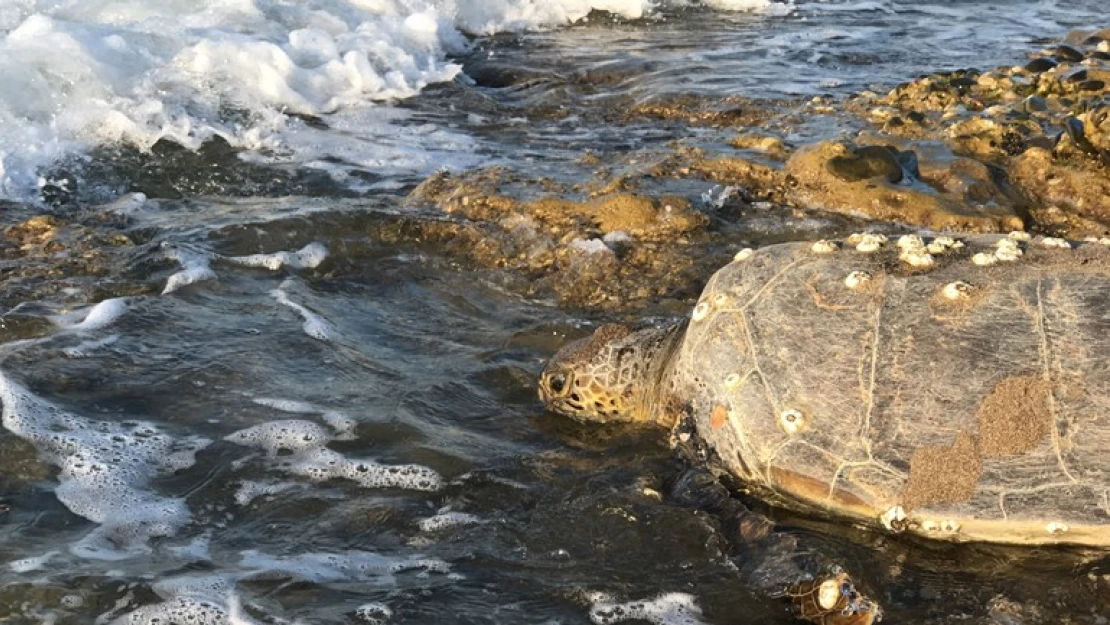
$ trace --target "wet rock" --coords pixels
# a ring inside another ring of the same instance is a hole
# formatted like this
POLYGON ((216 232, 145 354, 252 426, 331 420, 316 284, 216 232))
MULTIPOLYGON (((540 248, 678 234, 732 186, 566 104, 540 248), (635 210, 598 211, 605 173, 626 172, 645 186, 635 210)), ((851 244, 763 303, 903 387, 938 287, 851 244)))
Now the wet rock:
POLYGON ((724 185, 742 188, 750 197, 780 203, 785 202, 787 190, 791 183, 788 176, 782 171, 771 166, 741 157, 708 155, 701 151, 694 150, 681 152, 652 169, 651 174, 658 177, 693 176, 705 178, 724 185))
POLYGON ((692 125, 720 127, 755 126, 763 126, 777 111, 771 104, 759 103, 739 96, 713 97, 684 94, 657 98, 646 102, 636 104, 628 109, 627 118, 649 118, 685 122, 692 125))
POLYGON ((1073 236, 1102 233, 1090 231, 1103 229, 1110 224, 1110 178, 1103 172, 1058 163, 1050 151, 1034 147, 1014 159, 1009 169, 1009 176, 1012 184, 1037 204, 1044 207, 1056 207, 1060 212, 1055 216, 1056 227, 1063 227, 1073 236))
POLYGON ((485 265, 525 273, 529 295, 554 297, 564 306, 609 310, 632 307, 659 298, 694 298, 704 280, 725 260, 725 246, 713 244, 706 231, 708 220, 684 198, 676 196, 651 197, 632 193, 617 193, 572 200, 573 192, 539 181, 520 180, 511 172, 495 168, 454 175, 443 173, 430 177, 410 195, 409 204, 415 207, 432 205, 458 220, 433 227, 425 223, 416 237, 446 242, 451 252, 485 265), (704 245, 690 245, 694 239, 704 245))
POLYGON ((851 214, 864 214, 876 219, 898 222, 938 229, 987 232, 1021 229, 1022 221, 1011 207, 994 204, 974 205, 967 203, 964 198, 949 193, 935 192, 894 184, 884 177, 856 180, 844 180, 831 172, 828 163, 834 159, 846 157, 853 153, 850 147, 840 143, 823 142, 800 150, 786 163, 786 170, 798 183, 791 193, 791 197, 798 205, 851 214))
POLYGON ((511 63, 488 59, 474 59, 464 63, 463 72, 472 79, 476 86, 495 89, 499 89, 524 85, 537 82, 557 80, 559 78, 551 73, 524 67, 517 63, 511 63))
POLYGON ((1040 73, 1048 71, 1057 67, 1058 63, 1050 57, 1042 57, 1033 60, 1024 66, 1024 70, 1034 73, 1040 73))
POLYGON ((733 138, 728 142, 730 146, 742 150, 751 150, 766 154, 771 157, 777 160, 784 160, 790 151, 780 139, 773 137, 757 135, 742 135, 733 138))
POLYGON ((1082 51, 1072 46, 1066 44, 1062 44, 1057 46, 1053 54, 1055 57, 1061 61, 1073 63, 1081 61, 1084 59, 1084 55, 1082 51))

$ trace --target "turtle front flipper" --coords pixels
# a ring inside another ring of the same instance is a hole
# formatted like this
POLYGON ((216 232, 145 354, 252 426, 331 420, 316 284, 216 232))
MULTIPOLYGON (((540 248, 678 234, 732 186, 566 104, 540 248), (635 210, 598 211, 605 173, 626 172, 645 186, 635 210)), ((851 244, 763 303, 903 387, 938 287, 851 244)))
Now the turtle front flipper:
POLYGON ((686 469, 671 483, 668 491, 669 499, 676 505, 709 513, 720 524, 720 529, 750 566, 740 567, 753 572, 754 584, 773 597, 790 600, 798 618, 820 625, 870 625, 881 617, 879 605, 860 590, 850 576, 840 566, 833 564, 819 551, 801 551, 795 536, 773 532, 774 522, 767 516, 753 510, 732 494, 716 475, 705 467, 698 466, 686 469))

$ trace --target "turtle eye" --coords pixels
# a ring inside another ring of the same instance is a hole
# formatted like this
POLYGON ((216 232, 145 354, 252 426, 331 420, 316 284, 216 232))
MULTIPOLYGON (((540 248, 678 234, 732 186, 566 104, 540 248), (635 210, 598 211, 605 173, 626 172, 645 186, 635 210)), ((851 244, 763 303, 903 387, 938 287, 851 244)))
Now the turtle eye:
POLYGON ((554 373, 548 377, 548 386, 553 394, 558 395, 562 393, 567 387, 567 378, 565 374, 561 373, 554 373))

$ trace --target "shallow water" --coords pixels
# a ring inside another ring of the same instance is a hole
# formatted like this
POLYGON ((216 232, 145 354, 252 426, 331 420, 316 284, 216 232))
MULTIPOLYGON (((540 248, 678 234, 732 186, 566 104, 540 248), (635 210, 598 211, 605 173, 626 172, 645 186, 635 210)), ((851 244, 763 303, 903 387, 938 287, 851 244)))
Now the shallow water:
MULTIPOLYGON (((835 561, 851 571, 885 608, 888 622, 1105 623, 1110 616, 1109 564, 1083 564, 1084 555, 915 544, 760 508, 780 522, 770 542, 747 546, 730 539, 711 515, 681 507, 666 493, 683 468, 654 435, 577 427, 542 411, 533 382, 545 359, 568 340, 585 334, 604 317, 526 297, 522 277, 461 262, 420 228, 436 217, 405 206, 403 195, 435 169, 511 163, 527 176, 569 179, 585 174, 579 159, 589 149, 616 161, 650 153, 674 140, 711 144, 725 136, 668 122, 618 121, 619 110, 664 94, 733 95, 778 100, 888 86, 927 71, 1018 62, 1038 41, 1093 22, 1102 2, 807 3, 736 13, 672 4, 633 20, 598 14, 568 28, 532 15, 516 24, 504 6, 496 30, 460 48, 437 43, 426 53, 435 72, 456 63, 473 75, 414 89, 412 97, 385 104, 304 111, 305 119, 284 118, 270 136, 259 130, 279 105, 239 100, 238 109, 202 108, 187 92, 162 100, 187 112, 176 121, 215 132, 247 152, 158 150, 152 156, 49 124, 42 109, 23 117, 31 135, 6 134, 2 152, 29 156, 4 162, 9 211, 45 212, 28 174, 72 176, 79 188, 72 203, 51 210, 125 215, 136 245, 98 279, 57 278, 72 291, 19 286, 37 298, 8 302, 0 358, 4 469, 0 475, 0 620, 13 623, 282 622, 331 623, 613 623, 613 602, 650 601, 622 611, 658 623, 790 623, 785 603, 768 597, 817 561, 835 561), (89 209, 126 191, 143 191, 148 199, 89 209), (491 61, 523 78, 492 84, 491 61), (46 136, 53 152, 33 155, 26 142, 46 136)), ((2 23, 7 33, 48 8, 28 2, 2 23)), ((795 236, 785 221, 748 234, 755 241, 795 236)), ((827 136, 842 131, 836 118, 802 125, 800 132, 827 136)), ((68 14, 57 31, 88 29, 93 17, 68 14)), ((8 41, 0 60, 31 66, 8 41)), ((97 3, 104 15, 143 5, 97 3)), ((242 3, 278 13, 288 5, 242 3)), ((45 75, 65 74, 47 58, 45 75)), ((716 192, 708 182, 691 193, 716 192)))

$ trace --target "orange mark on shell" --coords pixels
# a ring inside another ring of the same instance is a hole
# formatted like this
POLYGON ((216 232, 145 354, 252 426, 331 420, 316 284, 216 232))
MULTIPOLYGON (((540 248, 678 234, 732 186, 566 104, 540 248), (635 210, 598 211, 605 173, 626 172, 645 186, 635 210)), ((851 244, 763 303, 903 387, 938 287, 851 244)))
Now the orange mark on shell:
POLYGON ((710 425, 713 430, 720 429, 726 422, 728 415, 727 408, 722 404, 717 404, 712 411, 710 418, 710 425))

